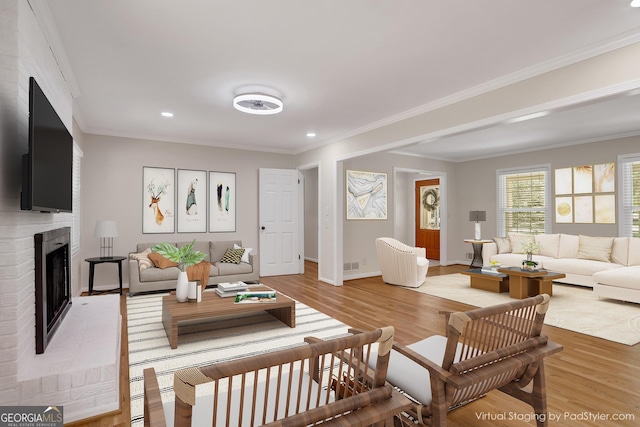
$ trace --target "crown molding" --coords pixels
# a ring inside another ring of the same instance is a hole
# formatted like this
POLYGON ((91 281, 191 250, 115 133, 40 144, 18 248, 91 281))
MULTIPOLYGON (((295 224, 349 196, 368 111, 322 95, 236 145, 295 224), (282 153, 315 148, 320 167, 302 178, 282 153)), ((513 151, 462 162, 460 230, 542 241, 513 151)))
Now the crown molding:
MULTIPOLYGON (((519 82, 524 81, 567 66, 640 42, 640 32, 633 31, 591 47, 583 49, 577 51, 498 78, 434 101, 369 124, 329 139, 313 147, 316 148, 333 143, 389 125, 472 98, 519 82)), ((308 148, 295 153, 299 154, 312 148, 308 148)))

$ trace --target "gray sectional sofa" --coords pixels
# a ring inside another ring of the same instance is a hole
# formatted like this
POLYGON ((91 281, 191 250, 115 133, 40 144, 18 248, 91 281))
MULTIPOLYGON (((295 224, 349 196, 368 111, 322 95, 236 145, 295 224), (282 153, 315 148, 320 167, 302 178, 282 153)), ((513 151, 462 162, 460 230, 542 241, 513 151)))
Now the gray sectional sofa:
MULTIPOLYGON (((248 261, 237 264, 220 262, 227 249, 233 249, 235 245, 242 247, 242 241, 196 241, 193 248, 206 254, 205 260, 211 263, 209 280, 207 286, 215 285, 222 282, 230 282, 241 281, 250 282, 259 281, 259 257, 255 250, 249 251, 248 261)), ((177 279, 180 271, 176 266, 163 269, 151 265, 143 260, 139 261, 140 255, 160 242, 154 243, 137 243, 136 252, 129 253, 129 294, 134 295, 141 292, 175 289, 177 279)), ((179 242, 174 244, 179 247, 183 246, 192 242, 179 242)))

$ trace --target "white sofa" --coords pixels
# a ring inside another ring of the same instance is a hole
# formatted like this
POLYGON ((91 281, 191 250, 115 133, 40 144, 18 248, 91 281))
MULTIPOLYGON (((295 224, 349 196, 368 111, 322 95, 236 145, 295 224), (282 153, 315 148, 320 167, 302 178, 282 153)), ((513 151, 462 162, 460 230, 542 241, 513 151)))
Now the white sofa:
MULTIPOLYGON (((535 242, 542 246, 540 253, 533 255, 533 260, 539 262, 542 268, 566 274, 566 278, 557 280, 559 282, 590 287, 594 289, 595 294, 602 297, 640 303, 640 238, 619 237, 613 238, 595 238, 590 236, 562 234, 534 235, 535 242), (611 244, 607 257, 606 245, 611 244)), ((527 255, 518 250, 523 235, 512 235, 507 238, 495 238, 493 243, 483 244, 483 263, 487 265, 494 260, 504 266, 520 266, 527 255), (509 243, 513 243, 509 249, 509 243)))

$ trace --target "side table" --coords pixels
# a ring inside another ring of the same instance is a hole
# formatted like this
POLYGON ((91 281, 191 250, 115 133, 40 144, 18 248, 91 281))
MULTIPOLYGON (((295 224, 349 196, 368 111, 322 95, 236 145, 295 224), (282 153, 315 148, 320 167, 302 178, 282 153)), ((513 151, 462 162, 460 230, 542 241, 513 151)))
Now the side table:
POLYGON ((473 257, 472 261, 470 265, 471 268, 481 268, 483 264, 482 250, 483 244, 488 243, 492 243, 492 240, 482 240, 468 239, 464 239, 464 242, 472 244, 473 250, 473 257))
POLYGON ((122 261, 126 260, 126 257, 120 256, 114 256, 110 257, 100 257, 88 258, 84 260, 89 263, 89 288, 88 295, 92 295, 93 289, 95 266, 96 264, 109 263, 118 263, 119 287, 120 295, 122 295, 122 261))

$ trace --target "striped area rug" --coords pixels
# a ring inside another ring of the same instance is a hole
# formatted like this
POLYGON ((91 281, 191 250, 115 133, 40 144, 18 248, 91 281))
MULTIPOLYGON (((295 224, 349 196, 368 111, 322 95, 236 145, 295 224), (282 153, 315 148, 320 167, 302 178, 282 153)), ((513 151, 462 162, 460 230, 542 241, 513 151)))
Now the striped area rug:
POLYGON ((348 326, 301 303, 296 302, 296 328, 290 328, 267 313, 263 312, 240 316, 229 316, 206 323, 197 323, 181 326, 178 347, 174 351, 170 348, 161 320, 162 297, 167 294, 127 297, 127 309, 131 411, 131 426, 143 426, 143 370, 148 367, 155 367, 163 402, 173 401, 173 372, 177 369, 200 366, 303 344, 304 337, 311 336, 326 338, 347 334, 348 326))

